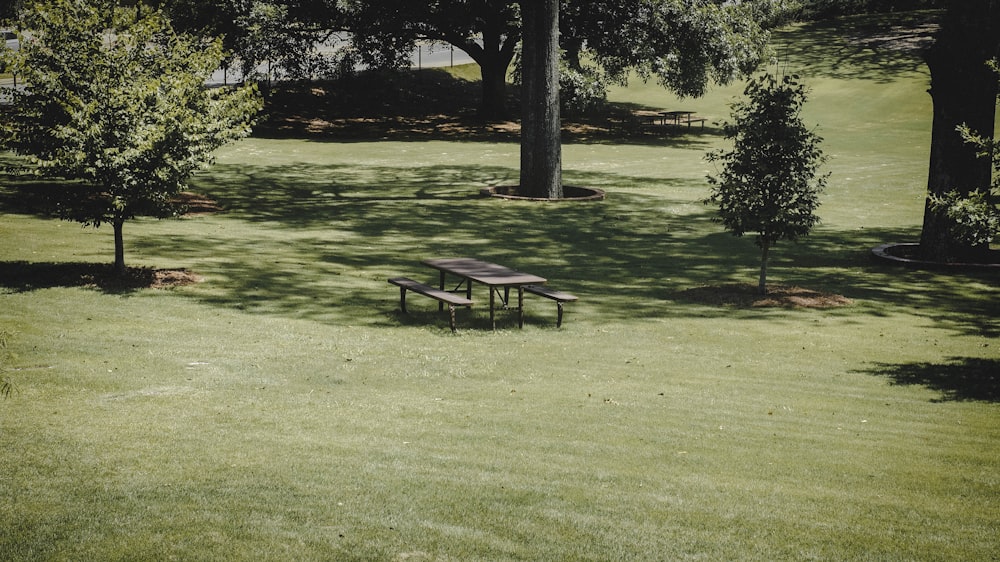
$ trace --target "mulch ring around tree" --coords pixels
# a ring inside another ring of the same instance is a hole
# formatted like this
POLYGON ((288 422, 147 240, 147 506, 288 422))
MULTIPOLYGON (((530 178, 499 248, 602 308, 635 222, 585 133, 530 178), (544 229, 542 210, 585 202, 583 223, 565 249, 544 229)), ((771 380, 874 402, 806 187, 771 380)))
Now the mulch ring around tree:
POLYGON ((740 308, 796 308, 827 309, 852 305, 853 301, 841 295, 794 286, 768 285, 767 295, 759 295, 756 284, 728 284, 724 285, 697 287, 681 291, 676 296, 681 300, 709 305, 740 308))
POLYGON ((186 191, 178 193, 173 202, 182 206, 184 210, 184 216, 200 215, 217 213, 224 210, 218 202, 204 195, 192 192, 186 191))

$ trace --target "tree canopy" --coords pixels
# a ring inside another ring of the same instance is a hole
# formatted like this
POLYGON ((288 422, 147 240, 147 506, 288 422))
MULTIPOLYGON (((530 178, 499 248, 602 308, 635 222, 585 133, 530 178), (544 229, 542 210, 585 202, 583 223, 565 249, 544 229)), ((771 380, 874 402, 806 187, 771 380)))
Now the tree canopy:
POLYGON ((215 148, 249 133, 252 118, 262 107, 255 87, 207 89, 204 82, 224 58, 221 43, 175 33, 162 15, 144 7, 120 8, 114 0, 90 2, 47 0, 25 11, 19 28, 31 30, 31 41, 23 41, 21 50, 4 54, 28 86, 25 90, 14 92, 14 102, 0 129, 1 144, 28 158, 31 173, 61 179, 45 197, 58 217, 95 226, 110 222, 115 230, 115 267, 120 273, 125 270, 122 231, 124 222, 138 216, 166 217, 177 213, 176 195, 185 188, 189 176, 211 161, 215 148))
MULTIPOLYGON (((249 11, 274 16, 267 25, 270 42, 282 42, 281 35, 317 38, 318 29, 350 31, 353 59, 344 63, 358 62, 368 67, 400 67, 409 64, 409 55, 419 40, 446 42, 468 53, 480 66, 482 81, 482 112, 488 119, 506 115, 506 77, 521 40, 521 3, 517 0, 435 0, 421 3, 404 0, 224 0, 218 3, 201 0, 160 0, 176 21, 183 21, 186 29, 201 23, 228 37, 248 36, 252 30, 245 24, 252 20, 237 14, 249 11)), ((560 0, 560 46, 573 62, 588 57, 604 67, 616 79, 623 80, 633 71, 645 79, 653 79, 681 95, 699 96, 711 81, 726 83, 758 65, 767 41, 766 27, 773 22, 783 1, 772 0, 560 0)), ((296 51, 304 56, 311 51, 304 45, 299 48, 281 48, 288 62, 296 51)), ((227 38, 235 52, 244 52, 236 40, 227 38)))
POLYGON ((711 82, 726 84, 756 69, 765 53, 768 39, 767 29, 779 18, 781 3, 767 0, 736 2, 705 0, 596 0, 578 1, 562 0, 561 44, 572 64, 584 57, 592 57, 613 78, 623 82, 632 71, 643 79, 654 79, 662 86, 679 95, 697 97, 703 95, 711 82))
POLYGON ((174 28, 180 32, 222 38, 224 50, 229 54, 224 63, 227 68, 235 64, 242 78, 260 79, 258 70, 263 63, 280 67, 284 74, 294 78, 306 78, 330 72, 331 62, 315 48, 329 33, 330 11, 325 0, 146 0, 146 3, 168 15, 174 28))

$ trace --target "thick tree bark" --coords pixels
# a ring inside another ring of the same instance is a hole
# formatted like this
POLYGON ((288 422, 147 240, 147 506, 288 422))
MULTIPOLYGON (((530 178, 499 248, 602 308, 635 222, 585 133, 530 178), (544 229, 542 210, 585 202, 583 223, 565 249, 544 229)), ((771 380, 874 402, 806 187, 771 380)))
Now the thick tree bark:
POLYGON ((563 197, 561 170, 561 140, 560 136, 558 16, 559 0, 526 0, 521 3, 522 23, 522 50, 523 70, 521 92, 522 104, 520 187, 522 193, 532 197, 559 199, 563 197))
POLYGON ((510 61, 510 57, 503 61, 503 55, 499 53, 493 56, 489 55, 479 62, 482 82, 482 99, 480 111, 480 116, 487 121, 506 119, 509 115, 506 104, 506 76, 510 61))
POLYGON ((488 18, 482 38, 483 42, 484 60, 480 63, 482 82, 482 106, 481 113, 483 118, 489 120, 504 119, 508 117, 508 111, 506 105, 506 80, 507 70, 513 58, 518 41, 518 37, 508 37, 504 35, 505 26, 503 17, 495 12, 490 12, 494 17, 488 18))
POLYGON ((463 35, 443 34, 440 39, 460 48, 470 55, 480 67, 482 95, 479 116, 486 120, 500 120, 510 118, 507 104, 507 72, 513 59, 517 45, 520 41, 520 35, 508 28, 504 10, 488 9, 483 12, 481 44, 463 35))
MULTIPOLYGON (((989 159, 977 157, 977 148, 965 143, 955 128, 965 123, 975 132, 988 138, 993 138, 998 83, 996 74, 986 66, 986 61, 998 56, 1000 48, 1000 0, 965 0, 950 4, 934 45, 929 51, 926 58, 931 75, 930 93, 933 99, 933 117, 928 186, 928 196, 941 195, 954 190, 966 196, 973 191, 990 189, 991 165, 989 159)), ((937 261, 975 260, 978 254, 989 247, 973 247, 961 244, 950 235, 951 219, 932 209, 929 197, 925 210, 920 246, 924 258, 937 261)))

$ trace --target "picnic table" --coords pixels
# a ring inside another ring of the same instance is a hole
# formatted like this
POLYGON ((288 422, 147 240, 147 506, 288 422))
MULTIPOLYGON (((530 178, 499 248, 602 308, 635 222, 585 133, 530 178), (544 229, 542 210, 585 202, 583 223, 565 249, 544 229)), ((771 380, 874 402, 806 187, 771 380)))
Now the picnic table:
MULTIPOLYGON (((523 299, 525 287, 545 284, 547 280, 539 276, 517 271, 502 265, 466 257, 438 258, 424 260, 420 263, 439 271, 440 290, 446 290, 446 282, 448 274, 460 279, 452 292, 457 292, 464 286, 467 299, 471 299, 472 283, 476 282, 488 286, 490 293, 490 318, 491 324, 495 330, 495 313, 497 296, 499 297, 503 308, 510 308, 510 288, 516 288, 518 295, 517 307, 519 327, 523 327, 523 299)), ((440 303, 439 308, 443 310, 444 303, 440 303)))
POLYGON ((662 111, 657 113, 661 118, 661 124, 666 125, 668 120, 672 122, 675 125, 679 125, 682 123, 686 123, 690 127, 692 123, 699 122, 703 128, 706 119, 692 116, 696 113, 694 111, 675 110, 671 111, 662 111))
POLYGON ((488 286, 490 294, 490 319, 492 327, 496 329, 495 314, 498 296, 503 309, 510 308, 510 288, 516 288, 518 295, 517 307, 519 328, 523 328, 523 301, 525 292, 552 300, 557 304, 557 328, 562 326, 564 303, 578 301, 578 296, 546 286, 546 279, 536 275, 520 272, 501 265, 472 258, 461 257, 428 259, 420 262, 439 271, 439 287, 434 287, 406 277, 393 277, 388 279, 389 283, 398 286, 400 291, 400 309, 402 313, 407 313, 406 300, 407 291, 438 300, 440 312, 448 305, 452 333, 456 331, 456 307, 472 307, 472 283, 477 282, 488 286), (458 284, 451 290, 445 289, 448 275, 460 278, 458 284))
POLYGON ((661 124, 667 124, 668 119, 676 125, 681 123, 681 117, 688 118, 695 113, 692 111, 662 111, 657 113, 661 116, 661 124))

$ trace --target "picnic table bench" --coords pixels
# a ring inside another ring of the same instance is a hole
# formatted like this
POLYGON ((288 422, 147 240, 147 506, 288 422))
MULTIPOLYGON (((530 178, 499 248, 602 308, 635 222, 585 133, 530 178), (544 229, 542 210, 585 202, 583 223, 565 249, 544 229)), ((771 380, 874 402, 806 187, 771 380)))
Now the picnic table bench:
POLYGON ((527 285, 523 287, 525 292, 544 297, 556 301, 557 305, 557 328, 561 326, 564 311, 563 306, 565 302, 572 302, 578 300, 577 296, 545 286, 537 285, 527 285))
POLYGON ((400 288, 400 306, 401 312, 406 313, 406 293, 408 290, 434 299, 443 304, 447 304, 449 309, 450 325, 452 332, 456 332, 456 319, 455 310, 457 306, 469 307, 473 305, 473 301, 469 298, 421 283, 406 277, 397 277, 388 279, 388 282, 400 288))

